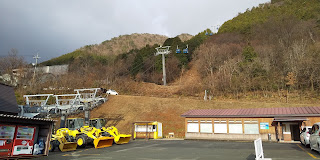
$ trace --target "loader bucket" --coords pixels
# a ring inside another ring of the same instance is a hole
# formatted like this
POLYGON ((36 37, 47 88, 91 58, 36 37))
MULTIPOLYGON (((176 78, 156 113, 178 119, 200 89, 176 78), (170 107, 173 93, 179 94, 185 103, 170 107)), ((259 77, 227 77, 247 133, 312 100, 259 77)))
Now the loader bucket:
POLYGON ((76 150, 77 146, 77 143, 73 142, 68 142, 65 137, 57 137, 57 139, 59 142, 59 149, 61 152, 72 151, 76 150))
POLYGON ((131 139, 131 135, 127 135, 122 134, 118 135, 119 136, 115 139, 115 143, 118 144, 122 144, 129 143, 130 139, 131 139))
POLYGON ((95 139, 94 140, 94 147, 97 148, 103 148, 112 146, 114 139, 114 137, 103 137, 95 139))
POLYGON ((59 148, 61 152, 72 151, 76 150, 77 146, 77 143, 73 142, 64 142, 66 143, 61 143, 59 144, 59 148))

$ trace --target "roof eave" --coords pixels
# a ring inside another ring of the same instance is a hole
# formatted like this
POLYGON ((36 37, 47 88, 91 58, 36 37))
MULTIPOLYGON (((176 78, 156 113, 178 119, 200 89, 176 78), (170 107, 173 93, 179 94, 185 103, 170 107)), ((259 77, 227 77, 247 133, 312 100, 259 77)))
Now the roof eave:
POLYGON ((298 116, 307 117, 313 117, 320 116, 320 114, 284 114, 282 115, 181 115, 181 117, 190 118, 261 118, 266 118, 283 117, 300 117, 298 116))

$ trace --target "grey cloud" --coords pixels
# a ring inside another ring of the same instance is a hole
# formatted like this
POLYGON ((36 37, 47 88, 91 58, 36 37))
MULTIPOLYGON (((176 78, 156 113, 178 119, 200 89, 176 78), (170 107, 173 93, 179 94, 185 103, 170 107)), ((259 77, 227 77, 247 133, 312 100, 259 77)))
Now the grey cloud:
POLYGON ((248 8, 256 6, 260 3, 268 2, 268 0, 227 0, 223 1, 213 0, 199 0, 195 1, 175 0, 166 0, 162 1, 150 0, 117 0, 113 1, 109 0, 105 1, 101 0, 90 1, 84 0, 49 0, 45 1, 39 0, 0 0, 0 56, 4 56, 12 48, 18 49, 20 55, 25 55, 28 60, 32 60, 32 57, 27 55, 34 55, 38 50, 41 57, 40 61, 42 61, 65 54, 85 45, 92 44, 98 44, 105 40, 108 40, 119 35, 135 33, 152 33, 161 34, 169 36, 175 36, 182 33, 188 33, 194 35, 203 30, 222 23, 236 16, 239 12, 243 12, 248 8))

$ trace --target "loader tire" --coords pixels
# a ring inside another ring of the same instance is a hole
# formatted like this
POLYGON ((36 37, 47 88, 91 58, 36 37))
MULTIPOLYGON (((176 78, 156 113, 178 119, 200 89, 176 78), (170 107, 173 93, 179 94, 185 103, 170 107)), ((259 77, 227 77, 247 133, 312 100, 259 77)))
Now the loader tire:
POLYGON ((84 135, 80 135, 76 138, 76 142, 79 148, 85 148, 85 147, 87 143, 87 137, 84 135))
POLYGON ((49 148, 49 152, 53 152, 54 151, 56 146, 56 142, 54 141, 50 141, 49 148))

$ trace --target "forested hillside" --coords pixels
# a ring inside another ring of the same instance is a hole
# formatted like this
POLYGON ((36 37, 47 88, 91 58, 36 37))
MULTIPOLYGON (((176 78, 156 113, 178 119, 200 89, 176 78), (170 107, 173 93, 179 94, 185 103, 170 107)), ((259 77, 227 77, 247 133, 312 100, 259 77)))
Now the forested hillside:
POLYGON ((99 63, 105 64, 116 56, 120 54, 126 53, 133 49, 141 49, 147 45, 162 44, 168 37, 162 35, 150 34, 144 33, 146 34, 139 34, 135 33, 130 35, 122 35, 105 41, 100 44, 87 45, 70 53, 61 56, 47 61, 42 63, 44 65, 55 65, 72 63, 75 60, 83 58, 85 59, 89 58, 99 63))
POLYGON ((199 48, 196 52, 196 56, 199 61, 198 69, 204 79, 205 86, 210 89, 212 93, 219 94, 231 94, 239 96, 239 93, 260 92, 265 96, 271 96, 269 93, 283 90, 296 91, 300 94, 312 93, 314 97, 319 94, 320 84, 320 70, 319 66, 320 54, 319 31, 320 17, 320 1, 316 0, 304 1, 305 0, 289 1, 280 1, 270 4, 262 4, 258 7, 241 14, 229 21, 223 24, 219 31, 219 34, 211 38, 203 44, 199 48))

